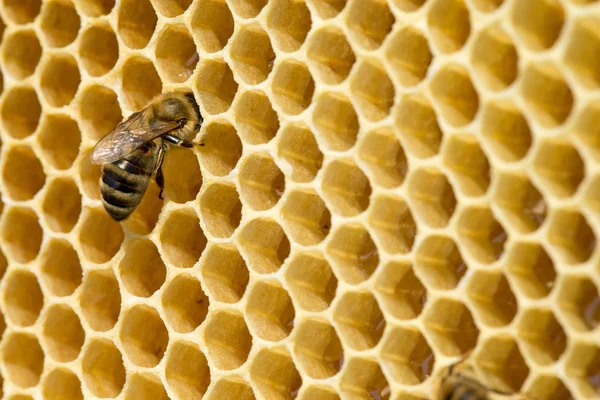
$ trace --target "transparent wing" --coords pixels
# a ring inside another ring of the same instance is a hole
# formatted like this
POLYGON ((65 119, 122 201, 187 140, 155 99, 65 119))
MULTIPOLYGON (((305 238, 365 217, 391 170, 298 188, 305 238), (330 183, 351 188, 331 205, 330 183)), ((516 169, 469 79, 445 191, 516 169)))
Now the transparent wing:
POLYGON ((90 159, 93 164, 100 164, 113 162, 120 159, 136 150, 144 144, 161 136, 175 129, 179 126, 175 121, 163 121, 150 118, 151 109, 148 108, 133 114, 126 120, 120 123, 116 128, 101 139, 95 146, 91 154, 90 159))

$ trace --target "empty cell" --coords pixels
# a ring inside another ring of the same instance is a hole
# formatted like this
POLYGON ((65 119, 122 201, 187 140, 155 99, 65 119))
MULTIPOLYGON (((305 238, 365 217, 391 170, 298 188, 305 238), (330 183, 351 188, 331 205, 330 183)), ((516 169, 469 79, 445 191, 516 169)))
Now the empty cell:
POLYGON ((63 239, 51 239, 42 251, 40 263, 41 278, 45 288, 49 289, 50 293, 56 296, 69 296, 81 285, 83 276, 82 271, 82 267, 78 255, 69 242, 63 239))
POLYGON ((577 211, 570 210, 558 209, 553 214, 549 222, 548 237, 550 242, 564 263, 568 265, 575 264, 584 263, 590 258, 594 251, 596 243, 596 238, 594 233, 584 216, 577 211))
POLYGON ((520 41, 528 48, 535 51, 542 51, 552 47, 561 33, 565 17, 563 8, 558 0, 517 0, 512 5, 511 20, 520 41))
POLYGON ((240 193, 242 201, 251 208, 255 210, 266 210, 271 208, 276 205, 285 192, 285 177, 272 158, 267 152, 262 153, 253 153, 242 162, 239 172, 239 177, 240 193))
POLYGON ((532 396, 536 396, 538 398, 546 398, 550 400, 569 399, 576 399, 561 380, 555 376, 543 374, 539 376, 528 386, 529 388, 527 392, 532 396))
POLYGON ((18 24, 25 24, 33 21, 40 12, 42 0, 6 0, 3 5, 4 5, 3 11, 8 18, 18 24))
POLYGON ((511 162, 521 160, 528 152, 532 143, 532 134, 527 120, 520 109, 510 101, 496 101, 487 103, 483 107, 481 122, 482 137, 487 143, 490 150, 494 155, 507 162, 511 162))
POLYGON ((120 394, 125 383, 126 377, 126 373, 121 353, 115 346, 113 342, 107 339, 95 338, 86 344, 82 361, 82 365, 83 381, 88 390, 94 395, 103 398, 110 397, 114 398, 120 394))
POLYGON ((552 312, 548 310, 531 308, 524 311, 519 320, 517 328, 519 338, 523 344, 524 351, 539 365, 547 365, 557 361, 561 357, 567 346, 567 338, 563 329, 554 316, 552 312))
POLYGON ((278 154, 280 163, 285 166, 291 168, 291 174, 288 173, 292 180, 298 182, 311 182, 316 176, 322 165, 323 159, 323 155, 311 130, 303 124, 299 123, 293 123, 284 126, 280 133, 278 143, 278 154))
POLYGON ((346 345, 355 350, 364 350, 372 348, 377 345, 383 334, 386 326, 386 322, 377 302, 377 301, 371 292, 347 292, 337 301, 333 314, 334 322, 342 340, 346 345))
POLYGON ((274 220, 269 218, 257 218, 245 224, 241 232, 236 236, 242 253, 250 268, 260 274, 267 274, 276 272, 282 265, 288 257, 290 253, 290 243, 285 233, 278 223, 274 220))
POLYGON ((560 309, 565 316, 570 326, 579 331, 584 331, 593 330, 600 322, 600 299, 597 288, 591 280, 584 276, 566 276, 559 280, 557 300, 560 309))
POLYGON ((415 257, 415 272, 419 278, 423 280, 427 286, 440 290, 448 290, 456 288, 467 271, 467 266, 458 248, 452 239, 448 237, 439 235, 433 235, 424 238, 416 250, 415 257))
POLYGON ((160 362, 163 357, 168 344, 169 338, 168 332, 158 312, 153 308, 143 305, 135 305, 124 313, 120 328, 119 337, 125 353, 134 365, 150 368, 154 367, 160 362))
POLYGON ((349 28, 351 37, 360 45, 369 50, 377 49, 388 35, 392 29, 395 19, 388 6, 386 1, 382 0, 355 0, 350 2, 346 15, 346 21, 349 28))
POLYGON ((521 92, 525 100, 526 104, 531 111, 535 120, 545 128, 552 128, 562 125, 569 116, 573 106, 574 100, 572 92, 559 69, 553 64, 545 62, 530 64, 525 68, 521 76, 521 92))
POLYGON ((198 55, 196 51, 196 46, 190 33, 184 25, 167 25, 158 35, 155 51, 156 60, 159 71, 169 82, 182 83, 186 81, 190 77, 194 70, 198 61, 198 55))
POLYGON ((153 35, 157 24, 157 16, 153 7, 149 0, 122 0, 119 5, 118 16, 118 34, 125 45, 133 49, 140 49, 145 48, 153 35))
POLYGON ((368 208, 372 191, 371 186, 368 179, 360 168, 350 159, 336 159, 326 167, 321 185, 324 193, 325 200, 333 212, 340 215, 348 217, 357 215, 363 212, 368 208))
POLYGON ((400 185, 404 180, 408 171, 409 165, 403 148, 393 131, 391 127, 382 127, 373 130, 366 134, 362 141, 358 150, 358 154, 360 158, 366 165, 370 180, 379 186, 387 188, 394 188, 400 185))
POLYGON ((303 373, 314 379, 324 379, 329 378, 337 374, 343 366, 344 358, 344 354, 342 346, 334 327, 324 320, 310 318, 303 320, 301 324, 297 327, 293 350, 299 366, 303 373))
POLYGON ((289 287, 289 292, 296 303, 302 308, 308 311, 323 311, 328 308, 335 296, 338 284, 338 281, 326 259, 319 253, 299 253, 290 262, 285 275, 285 279, 289 287))
POLYGON ((276 400, 290 400, 295 397, 302 383, 302 379, 298 372, 290 355, 286 349, 282 348, 265 348, 255 355, 250 370, 250 378, 261 397, 276 400))
POLYGON ((166 153, 162 167, 164 175, 164 197, 177 203, 185 203, 196 199, 202 184, 202 176, 199 164, 198 159, 193 151, 181 147, 171 146, 166 153))
POLYGON ((244 295, 249 279, 249 274, 248 269, 244 260, 235 246, 231 244, 212 244, 208 249, 201 265, 202 283, 207 289, 210 296, 217 301, 227 303, 237 303, 244 295))
POLYGON ((464 0, 435 0, 431 6, 428 13, 427 22, 432 35, 433 43, 438 50, 443 53, 452 53, 461 49, 467 40, 471 32, 470 19, 469 11, 464 0))
POLYGON ((210 358, 216 367, 221 370, 230 370, 239 368, 247 361, 252 345, 252 337, 249 332, 243 317, 240 313, 233 311, 220 310, 212 313, 204 332, 204 339, 210 358))
POLYGON ((334 233, 327 246, 327 255, 331 258, 333 267, 339 277, 344 281, 350 284, 358 284, 368 279, 372 275, 379 264, 379 259, 378 250, 364 226, 359 224, 341 225, 334 233))
POLYGON ((81 195, 75 182, 68 178, 57 178, 50 182, 44 195, 42 206, 42 211, 46 222, 52 231, 64 233, 70 232, 78 221, 81 210, 81 195))
POLYGON ((477 137, 472 135, 465 134, 450 136, 444 146, 443 157, 443 163, 450 171, 456 182, 459 189, 468 196, 481 196, 485 194, 490 184, 491 179, 490 166, 486 155, 481 148, 477 137))
POLYGON ((210 173, 217 176, 226 176, 235 168, 242 154, 243 146, 235 128, 227 121, 222 120, 209 123, 210 124, 204 126, 204 131, 201 137, 201 146, 199 152, 200 164, 210 173))
POLYGON ((499 173, 497 177, 493 198, 494 204, 498 206, 501 212, 511 227, 521 232, 526 233, 532 232, 538 229, 544 222, 546 218, 548 207, 544 198, 537 188, 530 180, 527 176, 509 173, 499 173))
POLYGON ((600 58, 598 55, 600 52, 600 32, 598 28, 598 18, 587 17, 575 21, 572 31, 569 36, 570 40, 566 52, 565 59, 566 63, 584 85, 593 88, 600 86, 600 58))
POLYGON ((333 18, 339 14, 345 7, 347 0, 308 0, 308 1, 321 19, 326 19, 333 18))
POLYGON ((286 52, 290 52, 297 51, 303 44, 311 28, 312 24, 311 15, 305 1, 283 0, 276 0, 272 5, 267 16, 267 25, 272 34, 275 45, 280 49, 286 52))
MULTIPOLYGON (((331 26, 326 26, 312 33, 307 52, 308 59, 314 69, 315 75, 319 81, 328 84, 338 84, 344 81, 348 76, 356 60, 355 55, 343 32, 338 28, 331 26)), ((316 0, 320 2, 325 2, 325 0, 316 0)))
POLYGON ((246 380, 238 376, 229 376, 220 379, 216 382, 211 391, 207 394, 206 399, 211 400, 217 400, 225 398, 233 400, 254 400, 255 396, 252 388, 246 380))
POLYGON ((101 178, 101 167, 102 166, 90 163, 90 159, 91 147, 90 149, 82 151, 78 164, 78 173, 81 184, 81 188, 83 193, 87 198, 92 199, 99 200, 100 198, 99 182, 101 178))
POLYGON ((184 13, 188 9, 192 2, 192 0, 160 0, 154 3, 158 11, 162 14, 168 18, 172 18, 180 15, 184 13))
POLYGON ((70 168, 73 164, 79 153, 79 148, 81 141, 81 134, 77 122, 72 119, 68 116, 63 114, 46 114, 42 120, 38 139, 41 146, 42 155, 47 162, 53 167, 61 170, 70 168))
POLYGON ((533 162, 534 170, 536 174, 540 179, 542 184, 554 195, 560 197, 568 197, 573 195, 577 190, 585 175, 585 165, 577 150, 570 142, 559 140, 548 141, 542 141, 538 146, 533 162))
POLYGON ((431 105, 425 96, 419 93, 412 93, 404 96, 395 110, 395 124, 403 143, 410 152, 419 158, 427 158, 436 155, 439 151, 442 140, 443 133, 438 123, 436 113, 431 105))
POLYGON ((457 231, 463 248, 466 253, 480 263, 487 264, 493 263, 501 258, 504 252, 505 244, 508 238, 505 230, 501 224, 497 221, 492 211, 488 207, 475 206, 464 209, 458 220, 457 231))
POLYGON ((4 309, 9 321, 18 326, 31 326, 37 321, 44 304, 44 297, 37 279, 32 273, 24 270, 16 270, 9 273, 5 278, 3 294, 4 309))
POLYGON ((138 373, 129 375, 127 387, 124 397, 125 400, 168 400, 170 399, 159 377, 148 373, 143 374, 138 373))
POLYGON ((432 374, 435 362, 435 356, 433 351, 425 338, 419 330, 415 328, 409 328, 399 327, 394 329, 384 342, 382 347, 381 354, 384 368, 391 373, 395 381, 399 382, 405 385, 417 385, 429 378, 432 374))
POLYGON ((37 339, 33 334, 22 332, 12 333, 4 337, 2 341, 2 346, 0 350, 4 369, 10 382, 20 388, 30 388, 35 386, 39 383, 40 377, 43 371, 44 361, 44 353, 37 339))
POLYGON ((377 121, 382 119, 389 115, 394 100, 395 94, 394 86, 385 71, 383 65, 373 59, 372 61, 362 61, 353 75, 351 79, 350 88, 359 106, 359 112, 372 121, 377 121))
POLYGON ((341 378, 340 387, 342 392, 343 398, 382 399, 389 399, 390 391, 390 387, 377 362, 370 359, 357 358, 353 358, 349 360, 341 378))
POLYGON ((110 261, 116 254, 119 250, 124 238, 123 230, 120 224, 112 219, 104 210, 87 208, 84 211, 78 234, 80 244, 86 259, 94 263, 101 264, 110 261))
POLYGON ((304 111, 311 103, 315 89, 315 85, 311 74, 307 67, 304 63, 293 60, 285 60, 278 65, 274 74, 272 84, 272 88, 275 99, 275 104, 287 114, 296 115, 304 111))
POLYGON ((90 76, 97 77, 104 75, 110 71, 115 65, 119 57, 119 45, 115 34, 110 25, 102 22, 91 26, 81 33, 81 37, 79 43, 79 53, 84 69, 90 76))
POLYGON ((281 210, 284 225, 294 242, 307 246, 318 244, 327 236, 331 227, 331 215, 325 204, 316 192, 309 190, 297 190, 292 192, 287 196, 286 201, 281 210))
POLYGON ((569 357, 565 361, 566 369, 566 373, 571 382, 575 380, 579 392, 582 393, 582 397, 591 398, 596 397, 600 388, 598 381, 598 376, 600 373, 600 349, 595 345, 587 343, 578 343, 573 346, 569 353, 569 357))
POLYGON ((484 342, 476 357, 476 362, 479 366, 485 380, 499 390, 508 391, 512 393, 519 392, 529 373, 529 368, 524 360, 518 345, 516 341, 511 337, 506 335, 491 336, 484 342))
POLYGON ((503 274, 483 271, 474 271, 465 285, 467 289, 467 293, 476 313, 484 324, 493 327, 498 327, 507 325, 511 323, 517 313, 518 305, 517 300, 506 278, 503 274))
POLYGON ((209 0, 198 4, 193 12, 191 24, 193 33, 201 49, 207 52, 212 53, 222 50, 226 45, 233 33, 234 29, 234 21, 228 5, 224 0, 209 0))
POLYGON ((42 337, 44 346, 51 358, 59 362, 69 362, 75 360, 79 355, 85 339, 85 334, 79 318, 70 306, 62 304, 54 304, 45 312, 45 319, 43 323, 43 333, 42 337))
POLYGON ((135 56, 126 60, 122 68, 122 73, 121 80, 124 98, 130 108, 134 110, 139 110, 145 107, 152 99, 161 94, 162 90, 162 82, 151 60, 141 56, 135 56))
POLYGON ((9 89, 3 93, 3 101, 0 107, 0 115, 3 128, 6 133, 17 139, 22 139, 30 135, 37 129, 42 110, 36 93, 34 89, 28 86, 17 86, 9 89))
POLYGON ((147 239, 140 238, 131 240, 126 243, 124 248, 125 254, 119 265, 119 269, 121 280, 125 289, 134 296, 143 297, 150 297, 164 284, 166 277, 166 268, 154 243, 147 239))
POLYGON ((3 65, 6 71, 13 77, 17 79, 24 79, 34 73, 41 57, 42 49, 34 30, 25 29, 16 31, 9 34, 4 38, 2 45, 2 55, 3 65))
MULTIPOLYGON (((255 85, 264 81, 272 70, 275 58, 275 54, 272 48, 268 34, 257 24, 253 24, 242 27, 234 37, 229 50, 233 69, 240 78, 246 83, 250 85, 255 85)), ((235 3, 246 3, 248 0, 235 0, 232 5, 235 9, 235 3)), ((265 0, 249 0, 263 2, 265 0)))
POLYGON ((89 17, 98 17, 104 15, 109 14, 114 7, 115 3, 115 0, 75 0, 74 2, 80 12, 89 17))
POLYGON ((100 139, 114 129, 121 121, 123 117, 115 92, 108 88, 100 85, 93 85, 85 88, 79 97, 79 112, 82 124, 81 128, 87 137, 95 141, 100 139))
POLYGON ((112 270, 97 270, 88 272, 84 275, 83 284, 79 300, 84 318, 90 328, 94 330, 103 332, 112 329, 116 323, 120 313, 121 307, 121 296, 118 282, 112 270))
POLYGON ((427 336, 436 352, 442 355, 449 356, 458 356, 466 354, 474 348, 477 343, 479 331, 468 308, 459 301, 441 298, 434 300, 427 309, 424 315, 424 320, 427 336))
POLYGON ((397 197, 385 196, 377 196, 374 201, 370 211, 369 218, 370 225, 374 231, 375 236, 383 250, 391 254, 406 253, 411 251, 417 232, 417 227, 412 215, 411 211, 405 201, 397 197))
POLYGON ((199 94, 197 97, 198 102, 209 114, 218 114, 226 112, 230 107, 238 90, 238 85, 228 64, 223 60, 206 59, 200 62, 196 76, 196 81, 195 85, 199 94))
POLYGON ((72 2, 54 1, 49 2, 44 2, 41 12, 40 21, 40 25, 47 44, 51 47, 65 47, 74 41, 78 34, 81 25, 80 18, 72 2))
POLYGON ((43 236, 43 232, 39 222, 39 217, 32 209, 24 207, 12 207, 4 210, 0 224, 0 232, 3 248, 9 258, 19 263, 27 263, 35 259, 40 250, 43 236))
POLYGON ((199 219, 195 211, 189 208, 184 208, 173 212, 168 215, 160 230, 160 241, 163 258, 167 263, 179 268, 191 268, 199 259, 206 246, 207 240, 201 229, 199 219))
POLYGON ((391 314, 393 317, 404 320, 416 318, 420 315, 427 301, 427 290, 416 275, 413 267, 409 263, 392 261, 386 264, 378 276, 375 286, 375 293, 380 300, 380 303, 385 314, 391 314))
POLYGON ((401 85, 409 87, 415 86, 423 80, 427 74, 430 66, 433 60, 433 56, 427 39, 422 31, 412 26, 407 26, 393 33, 386 46, 385 51, 385 58, 390 61, 393 67, 393 73, 401 85))
POLYGON ((518 54, 516 49, 509 36, 501 26, 497 25, 491 25, 478 33, 473 46, 471 56, 471 61, 479 78, 485 86, 493 90, 503 90, 512 84, 516 79, 518 72, 518 54))
POLYGON ((435 168, 431 167, 416 169, 409 177, 408 190, 409 203, 412 211, 416 214, 419 219, 429 226, 437 228, 446 226, 453 214, 456 207, 456 200, 453 189, 446 177, 442 172, 435 168))
POLYGON ((582 147, 592 154, 596 159, 600 159, 600 126, 597 122, 600 117, 600 103, 590 99, 579 114, 575 123, 574 132, 577 139, 585 145, 582 147))
POLYGON ((40 84, 44 97, 49 104, 54 107, 61 107, 69 104, 73 99, 78 89, 81 79, 80 73, 77 65, 77 61, 70 55, 62 55, 54 54, 45 61, 41 68, 41 79, 40 84))
POLYGON ((210 383, 211 378, 209 369, 206 358, 197 345, 190 342, 182 341, 174 344, 168 352, 165 370, 167 383, 170 389, 182 400, 197 400, 201 399, 210 383))
POLYGON ((468 71, 463 66, 456 64, 449 64, 441 69, 432 79, 430 86, 433 97, 439 107, 441 116, 451 125, 455 127, 461 127, 470 123, 475 117, 479 108, 479 96, 471 81, 468 71))
POLYGON ((204 293, 199 280, 189 275, 181 274, 172 279, 162 295, 162 304, 167 324, 178 333, 186 333, 194 331, 204 320, 208 312, 209 300, 204 293))
POLYGON ((228 183, 215 182, 209 185, 203 192, 199 200, 200 204, 201 217, 204 222, 206 231, 216 238, 228 238, 232 235, 239 225, 242 217, 242 204, 238 193, 234 184, 228 183))
POLYGON ((29 145, 17 145, 12 147, 6 148, 3 157, 2 180, 6 192, 11 199, 18 201, 23 201, 32 199, 42 188, 47 180, 41 163, 29 145))
POLYGON ((234 111, 236 127, 239 135, 244 142, 252 145, 268 143, 276 134, 279 128, 280 124, 278 115, 273 109, 267 95, 261 91, 248 91, 241 94, 239 101, 236 102, 236 107, 234 111))
POLYGON ((287 292, 278 281, 258 281, 252 288, 248 296, 245 313, 250 329, 261 339, 273 342, 282 340, 288 336, 294 327, 295 310, 292 301, 287 292))
POLYGON ((230 0, 229 2, 233 12, 235 15, 245 19, 249 19, 257 17, 266 5, 269 0, 230 0))
POLYGON ((68 369, 59 367, 48 373, 44 379, 42 389, 43 398, 49 400, 60 400, 64 399, 83 400, 83 396, 81 388, 81 383, 77 375, 68 369))
POLYGON ((556 273, 553 261, 542 246, 536 243, 524 242, 516 242, 508 251, 506 262, 508 274, 514 279, 515 288, 527 297, 535 299, 543 298, 548 295, 555 285, 556 273))

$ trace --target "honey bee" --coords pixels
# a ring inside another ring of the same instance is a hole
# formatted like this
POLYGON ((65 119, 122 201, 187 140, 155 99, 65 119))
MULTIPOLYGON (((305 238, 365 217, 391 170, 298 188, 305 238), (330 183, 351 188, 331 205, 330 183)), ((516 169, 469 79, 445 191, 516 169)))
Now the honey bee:
POLYGON ((164 181, 162 166, 165 153, 169 145, 176 145, 191 149, 195 145, 191 140, 199 130, 203 120, 197 103, 192 93, 181 93, 173 92, 160 95, 153 99, 147 107, 131 115, 105 136, 95 145, 90 157, 92 164, 102 164, 102 172, 100 182, 100 189, 103 205, 110 216, 117 221, 125 220, 139 205, 153 175, 160 189, 159 198, 163 199, 164 181))

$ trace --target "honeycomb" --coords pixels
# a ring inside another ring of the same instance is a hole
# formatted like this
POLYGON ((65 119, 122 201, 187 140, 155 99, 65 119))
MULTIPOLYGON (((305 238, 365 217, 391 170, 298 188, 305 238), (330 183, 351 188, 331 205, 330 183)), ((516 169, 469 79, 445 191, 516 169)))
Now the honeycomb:
POLYGON ((282 399, 430 399, 443 369, 467 353, 481 382, 500 390, 529 393, 539 399, 588 399, 600 397, 600 250, 595 241, 600 232, 600 1, 592 0, 3 0, 1 4, 0 189, 1 193, 0 254, 0 369, 4 399, 84 399, 88 398, 213 400, 282 399), (114 222, 101 207, 98 182, 100 169, 89 162, 89 153, 98 139, 161 92, 192 88, 205 119, 194 150, 172 148, 165 158, 166 200, 160 200, 154 182, 135 214, 122 224, 114 222))

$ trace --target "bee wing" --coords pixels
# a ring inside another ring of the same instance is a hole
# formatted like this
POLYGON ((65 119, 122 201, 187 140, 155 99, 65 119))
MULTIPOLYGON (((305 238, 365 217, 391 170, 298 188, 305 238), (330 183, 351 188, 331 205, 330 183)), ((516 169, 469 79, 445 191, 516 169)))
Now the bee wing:
POLYGON ((179 127, 176 121, 169 121, 157 120, 153 118, 148 118, 147 113, 153 112, 150 109, 146 109, 133 114, 126 120, 122 122, 112 131, 98 141, 91 154, 90 159, 93 164, 100 164, 113 162, 120 159, 136 150, 144 144, 161 136, 179 127))

